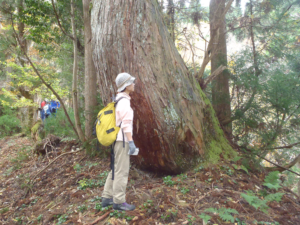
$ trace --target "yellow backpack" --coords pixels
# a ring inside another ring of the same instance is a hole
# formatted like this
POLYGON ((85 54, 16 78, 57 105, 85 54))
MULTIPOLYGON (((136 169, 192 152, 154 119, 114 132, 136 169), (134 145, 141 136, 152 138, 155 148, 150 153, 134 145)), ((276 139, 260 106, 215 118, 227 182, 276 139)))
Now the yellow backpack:
POLYGON ((95 122, 96 133, 98 141, 104 146, 108 146, 113 144, 116 140, 117 135, 120 129, 121 123, 120 126, 116 126, 115 112, 115 108, 117 104, 123 97, 122 97, 116 101, 110 103, 99 112, 97 118, 95 122))

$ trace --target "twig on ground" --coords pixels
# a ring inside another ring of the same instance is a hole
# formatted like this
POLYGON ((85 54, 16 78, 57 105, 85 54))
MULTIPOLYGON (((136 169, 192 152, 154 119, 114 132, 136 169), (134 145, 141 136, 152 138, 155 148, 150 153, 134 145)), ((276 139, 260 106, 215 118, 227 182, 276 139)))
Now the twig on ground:
POLYGON ((241 206, 248 215, 250 213, 244 208, 240 202, 240 200, 238 201, 241 206))
POLYGON ((113 210, 106 212, 106 213, 92 222, 93 223, 87 224, 89 225, 93 225, 102 220, 106 218, 112 211, 113 210))
POLYGON ((71 150, 71 152, 67 152, 60 155, 53 160, 44 168, 37 173, 31 180, 31 182, 42 172, 46 169, 53 163, 58 159, 63 156, 69 154, 77 153, 78 152, 84 150, 82 149, 84 148, 80 149, 76 151, 72 152, 71 150))

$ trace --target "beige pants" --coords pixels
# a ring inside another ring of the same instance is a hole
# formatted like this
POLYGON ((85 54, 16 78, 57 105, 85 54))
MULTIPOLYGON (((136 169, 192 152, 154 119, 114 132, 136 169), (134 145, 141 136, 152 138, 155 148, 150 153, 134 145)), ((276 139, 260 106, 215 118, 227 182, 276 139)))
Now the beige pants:
POLYGON ((123 142, 121 141, 117 141, 114 147, 115 160, 114 165, 114 180, 112 180, 112 171, 108 174, 102 195, 102 197, 107 198, 113 198, 113 202, 116 204, 121 204, 125 202, 126 202, 125 196, 126 188, 128 181, 129 170, 130 162, 130 156, 128 155, 129 147, 128 143, 125 142, 125 148, 123 148, 123 142))

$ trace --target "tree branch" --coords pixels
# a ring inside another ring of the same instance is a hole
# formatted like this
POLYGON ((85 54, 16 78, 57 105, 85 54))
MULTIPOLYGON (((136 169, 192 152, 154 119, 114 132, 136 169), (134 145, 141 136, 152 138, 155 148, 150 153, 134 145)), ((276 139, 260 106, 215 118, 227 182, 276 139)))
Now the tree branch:
POLYGON ((222 65, 220 66, 209 76, 205 79, 203 83, 204 83, 202 87, 203 91, 207 86, 210 82, 211 82, 227 68, 227 67, 222 65))
POLYGON ((203 76, 205 68, 210 61, 215 51, 215 41, 218 41, 219 37, 219 28, 223 18, 224 20, 225 16, 229 9, 233 1, 234 0, 230 0, 227 5, 226 5, 223 13, 220 18, 221 18, 218 22, 217 20, 215 27, 211 28, 216 30, 216 34, 218 34, 214 37, 211 37, 209 42, 208 45, 206 52, 205 52, 203 61, 199 71, 197 75, 195 76, 199 83, 201 83, 201 80, 203 76))
POLYGON ((263 159, 276 166, 277 167, 265 167, 266 170, 271 171, 277 171, 282 172, 286 170, 291 172, 299 176, 300 176, 300 174, 289 169, 292 167, 297 163, 300 162, 300 153, 292 162, 285 166, 282 166, 270 161, 271 160, 265 159, 265 158, 258 155, 258 157, 259 157, 263 159))
POLYGON ((282 149, 289 149, 295 146, 300 144, 300 142, 296 142, 298 143, 294 143, 292 144, 287 146, 283 146, 272 148, 264 149, 267 150, 282 149))
POLYGON ((57 18, 58 25, 63 33, 67 36, 73 40, 74 40, 74 37, 66 32, 62 26, 60 22, 58 14, 55 7, 54 2, 55 1, 51 0, 53 9, 55 14, 56 20, 57 18))
MULTIPOLYGON (((75 40, 73 36, 67 33, 63 27, 62 26, 60 22, 58 13, 57 12, 55 7, 54 2, 55 1, 51 0, 53 9, 55 14, 56 19, 58 23, 58 25, 63 33, 68 37, 74 41, 75 40)), ((77 40, 77 46, 82 56, 84 55, 84 48, 81 44, 78 38, 77 40)))

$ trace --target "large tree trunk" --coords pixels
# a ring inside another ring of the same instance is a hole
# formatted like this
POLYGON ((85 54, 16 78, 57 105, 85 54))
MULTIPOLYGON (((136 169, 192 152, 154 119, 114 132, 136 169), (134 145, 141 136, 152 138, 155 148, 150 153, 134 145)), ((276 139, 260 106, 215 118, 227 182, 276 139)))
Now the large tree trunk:
POLYGON ((193 77, 189 73, 174 44, 162 19, 162 15, 156 0, 118 0, 112 1, 108 0, 98 1, 94 0, 92 12, 92 27, 94 52, 93 56, 100 85, 101 96, 104 103, 108 103, 116 90, 115 79, 118 73, 126 71, 136 77, 136 89, 132 96, 131 105, 134 111, 134 132, 133 136, 136 146, 140 148, 140 153, 138 157, 132 157, 137 165, 144 169, 174 173, 181 172, 197 164, 201 158, 214 161, 223 153, 224 157, 233 152, 225 138, 223 133, 219 126, 210 103, 193 77))
MULTIPOLYGON (((211 74, 215 71, 221 66, 227 66, 227 59, 226 36, 225 32, 226 30, 225 18, 219 18, 223 15, 225 8, 225 0, 210 0, 210 33, 211 37, 217 35, 216 32, 219 32, 219 36, 218 40, 216 44, 215 52, 213 54, 211 61, 211 74), (215 29, 215 26, 219 26, 219 30, 215 29), (222 21, 221 25, 218 21, 222 21)), ((212 103, 217 116, 221 125, 228 136, 231 136, 232 130, 231 123, 226 125, 222 122, 230 120, 231 116, 230 91, 229 93, 229 80, 230 76, 228 70, 224 70, 221 74, 218 75, 212 83, 212 103)))
POLYGON ((88 140, 92 137, 92 129, 93 123, 95 119, 95 110, 97 103, 97 83, 96 85, 97 79, 94 64, 92 58, 92 48, 91 41, 92 37, 91 28, 91 19, 89 9, 90 4, 90 0, 82 0, 83 4, 84 26, 84 37, 85 55, 84 59, 85 69, 85 135, 88 140))

